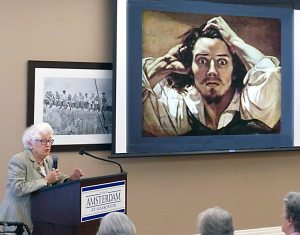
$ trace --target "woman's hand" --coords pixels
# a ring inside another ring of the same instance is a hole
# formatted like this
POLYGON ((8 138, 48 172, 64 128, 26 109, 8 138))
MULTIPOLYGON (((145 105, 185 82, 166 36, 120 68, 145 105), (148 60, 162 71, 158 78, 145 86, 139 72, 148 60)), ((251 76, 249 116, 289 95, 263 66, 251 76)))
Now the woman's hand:
POLYGON ((80 169, 79 168, 75 168, 69 178, 71 180, 75 180, 79 179, 86 174, 80 169))
POLYGON ((48 173, 46 177, 45 177, 48 184, 52 184, 58 181, 61 175, 61 171, 60 173, 59 169, 54 169, 48 173))

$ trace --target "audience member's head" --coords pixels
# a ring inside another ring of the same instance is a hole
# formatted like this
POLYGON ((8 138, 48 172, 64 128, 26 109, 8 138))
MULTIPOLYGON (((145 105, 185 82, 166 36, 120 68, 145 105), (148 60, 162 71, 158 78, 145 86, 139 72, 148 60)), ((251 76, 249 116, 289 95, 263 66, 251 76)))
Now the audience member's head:
POLYGON ((233 221, 231 214, 227 211, 221 208, 217 207, 207 209, 199 214, 197 222, 198 226, 198 230, 201 235, 232 235, 234 234, 234 230, 233 221))
POLYGON ((124 213, 116 212, 112 212, 103 217, 100 223, 99 229, 96 235, 136 235, 136 229, 133 223, 124 213))
POLYGON ((281 223, 282 231, 287 235, 289 235, 296 232, 300 233, 300 193, 296 192, 290 192, 285 196, 284 201, 284 207, 283 212, 281 218, 281 223))

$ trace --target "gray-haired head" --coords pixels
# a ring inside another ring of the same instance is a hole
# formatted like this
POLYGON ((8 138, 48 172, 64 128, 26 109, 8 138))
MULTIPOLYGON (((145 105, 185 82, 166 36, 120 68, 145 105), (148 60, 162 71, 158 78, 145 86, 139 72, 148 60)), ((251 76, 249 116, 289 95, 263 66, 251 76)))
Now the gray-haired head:
POLYGON ((53 136, 53 130, 51 126, 47 123, 43 122, 45 123, 40 123, 34 124, 30 126, 24 131, 22 140, 24 148, 27 149, 31 149, 30 144, 29 144, 31 140, 38 139, 40 139, 42 134, 51 134, 49 135, 53 136))
POLYGON ((231 214, 227 211, 221 208, 217 207, 213 207, 206 210, 200 213, 197 220, 198 230, 201 235, 232 235, 234 234, 234 230, 233 221, 231 214))
POLYGON ((135 235, 136 233, 136 229, 133 223, 124 213, 118 212, 112 212, 103 217, 100 224, 98 232, 96 235, 135 235))
POLYGON ((298 192, 290 192, 285 196, 284 201, 285 211, 286 215, 286 219, 292 220, 294 227, 295 232, 300 232, 300 193, 298 192))

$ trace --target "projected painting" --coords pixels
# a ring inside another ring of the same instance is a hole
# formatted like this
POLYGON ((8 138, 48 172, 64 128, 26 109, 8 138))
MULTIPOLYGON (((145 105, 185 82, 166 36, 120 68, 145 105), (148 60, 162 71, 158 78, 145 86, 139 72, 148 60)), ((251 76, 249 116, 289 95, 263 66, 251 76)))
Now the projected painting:
POLYGON ((281 102, 280 33, 280 20, 263 18, 232 16, 222 16, 146 11, 143 15, 143 44, 142 85, 143 89, 142 104, 143 136, 214 135, 272 134, 280 132, 281 102))
POLYGON ((168 1, 153 2, 128 0, 127 4, 118 0, 118 11, 126 14, 122 22, 119 18, 123 15, 118 13, 116 52, 115 86, 117 90, 115 98, 116 103, 115 114, 116 129, 113 138, 113 155, 132 155, 136 156, 248 151, 275 149, 293 147, 293 98, 292 94, 293 84, 293 64, 291 40, 293 36, 292 19, 292 10, 270 7, 262 7, 189 1, 177 1, 170 5, 168 1), (119 31, 125 27, 126 31, 119 31))

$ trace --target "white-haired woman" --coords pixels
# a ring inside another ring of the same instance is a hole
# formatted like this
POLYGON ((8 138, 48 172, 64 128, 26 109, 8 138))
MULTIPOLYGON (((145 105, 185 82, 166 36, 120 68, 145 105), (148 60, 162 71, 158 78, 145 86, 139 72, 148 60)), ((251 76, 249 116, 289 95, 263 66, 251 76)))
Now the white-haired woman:
POLYGON ((285 196, 284 201, 284 203, 283 212, 281 216, 281 227, 283 232, 287 235, 300 235, 300 193, 298 192, 290 192, 285 196))
POLYGON ((100 223, 99 229, 96 235, 136 235, 136 229, 132 221, 128 218, 126 214, 119 212, 112 212, 103 217, 100 223))
POLYGON ((49 155, 53 141, 53 128, 47 123, 39 123, 31 126, 26 129, 23 134, 23 139, 24 151, 13 156, 9 163, 8 170, 8 179, 6 192, 0 207, 0 221, 21 222, 25 224, 32 230, 33 226, 31 218, 31 193, 46 186, 62 183, 68 180, 77 180, 85 174, 78 168, 74 169, 70 176, 62 174, 59 169, 52 169, 52 159, 49 155))
POLYGON ((214 207, 208 209, 204 211, 199 214, 197 223, 198 225, 198 230, 201 235, 233 235, 234 233, 234 229, 232 215, 227 211, 219 207, 214 207))

